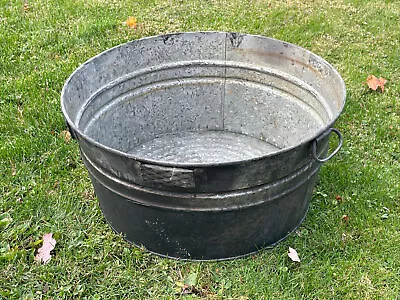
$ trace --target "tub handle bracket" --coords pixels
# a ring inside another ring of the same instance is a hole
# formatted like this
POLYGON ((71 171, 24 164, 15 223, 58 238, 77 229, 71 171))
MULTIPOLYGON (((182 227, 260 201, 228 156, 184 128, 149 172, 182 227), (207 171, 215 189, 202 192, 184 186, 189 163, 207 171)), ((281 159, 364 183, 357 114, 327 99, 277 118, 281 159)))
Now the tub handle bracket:
POLYGON ((318 157, 317 151, 317 147, 318 139, 316 139, 313 141, 312 150, 313 157, 316 161, 320 163, 324 163, 328 161, 334 156, 336 155, 342 146, 343 144, 343 139, 342 135, 338 130, 334 128, 330 128, 326 134, 326 135, 330 135, 332 132, 336 134, 338 138, 338 145, 334 151, 328 156, 324 158, 322 158, 318 157))

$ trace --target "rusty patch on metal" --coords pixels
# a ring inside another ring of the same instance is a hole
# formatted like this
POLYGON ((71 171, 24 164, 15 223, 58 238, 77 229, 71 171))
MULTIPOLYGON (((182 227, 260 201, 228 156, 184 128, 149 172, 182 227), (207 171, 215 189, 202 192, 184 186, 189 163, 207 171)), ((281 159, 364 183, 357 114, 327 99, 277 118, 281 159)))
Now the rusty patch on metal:
POLYGON ((273 57, 287 60, 292 62, 293 65, 296 64, 308 69, 317 75, 321 78, 325 78, 329 76, 330 74, 328 68, 323 65, 316 60, 316 57, 310 57, 309 62, 309 64, 306 63, 302 61, 292 58, 294 57, 285 56, 282 51, 278 54, 273 52, 268 52, 258 51, 253 49, 249 49, 239 48, 235 47, 234 50, 237 51, 246 52, 250 54, 267 57, 273 57))

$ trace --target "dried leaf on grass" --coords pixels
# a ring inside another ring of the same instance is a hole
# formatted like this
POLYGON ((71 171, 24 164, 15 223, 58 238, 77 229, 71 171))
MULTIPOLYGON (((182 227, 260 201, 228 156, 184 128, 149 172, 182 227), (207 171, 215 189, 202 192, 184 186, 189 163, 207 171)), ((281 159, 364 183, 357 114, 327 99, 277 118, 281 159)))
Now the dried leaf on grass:
POLYGON ((366 83, 368 84, 369 88, 373 90, 377 90, 379 87, 383 93, 384 90, 384 85, 385 85, 387 81, 386 79, 382 77, 378 78, 377 77, 373 75, 369 75, 367 78, 366 83))
POLYGON ((29 12, 30 8, 30 7, 27 1, 25 0, 23 5, 23 9, 25 12, 29 12))
POLYGON ((350 219, 350 217, 346 214, 344 215, 342 215, 342 220, 344 223, 348 223, 350 219))
POLYGON ((71 135, 69 131, 67 130, 65 130, 60 133, 60 137, 64 139, 66 143, 69 143, 71 139, 71 135))
POLYGON ((15 164, 11 163, 11 168, 12 176, 16 176, 17 172, 17 170, 15 164))
POLYGON ((137 19, 135 17, 131 16, 129 16, 127 20, 124 23, 129 27, 134 29, 137 28, 137 19))
POLYGON ((50 253, 54 248, 56 244, 56 240, 52 237, 52 233, 48 233, 43 235, 43 243, 42 247, 39 248, 36 256, 35 257, 35 261, 44 263, 45 264, 50 261, 51 257, 50 253))
POLYGON ((300 262, 300 259, 296 250, 290 247, 289 248, 288 255, 291 260, 295 262, 300 262))

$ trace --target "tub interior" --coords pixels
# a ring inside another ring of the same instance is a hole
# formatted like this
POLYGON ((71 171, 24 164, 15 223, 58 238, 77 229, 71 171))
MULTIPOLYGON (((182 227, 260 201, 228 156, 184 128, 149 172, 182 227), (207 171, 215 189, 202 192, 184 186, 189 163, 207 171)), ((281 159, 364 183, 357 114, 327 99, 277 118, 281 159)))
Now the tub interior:
MULTIPOLYGON (((79 94, 79 100, 73 100, 71 87, 63 94, 67 97, 66 106, 77 129, 84 135, 107 147, 142 158, 163 162, 190 163, 212 163, 231 162, 254 158, 278 152, 286 148, 298 145, 319 133, 338 116, 342 104, 336 91, 324 86, 325 82, 337 80, 331 73, 326 74, 326 65, 322 71, 312 64, 310 53, 293 47, 304 61, 288 59, 287 47, 279 41, 274 40, 268 41, 276 46, 264 45, 266 40, 247 40, 245 35, 237 46, 226 34, 219 37, 202 36, 202 44, 207 42, 209 47, 204 55, 198 49, 191 55, 184 54, 182 49, 192 37, 173 36, 166 41, 174 41, 170 47, 159 45, 160 41, 150 39, 140 43, 148 44, 155 43, 161 48, 156 63, 139 65, 139 59, 132 56, 131 50, 138 45, 132 44, 110 50, 119 54, 106 53, 97 57, 81 68, 76 76, 80 81, 72 76, 69 87, 76 81, 77 90, 89 90, 79 94), (98 87, 85 87, 85 83, 94 86, 92 77, 100 77, 98 87), (131 55, 131 59, 138 60, 135 65, 129 66, 126 55, 131 55), (113 74, 112 68, 123 68, 120 74, 113 74), (168 54, 174 56, 171 47, 182 54, 171 58, 168 54), (126 65, 114 65, 124 58, 126 65), (111 75, 100 76, 108 70, 111 75)), ((191 40, 195 43, 201 40, 191 40)))

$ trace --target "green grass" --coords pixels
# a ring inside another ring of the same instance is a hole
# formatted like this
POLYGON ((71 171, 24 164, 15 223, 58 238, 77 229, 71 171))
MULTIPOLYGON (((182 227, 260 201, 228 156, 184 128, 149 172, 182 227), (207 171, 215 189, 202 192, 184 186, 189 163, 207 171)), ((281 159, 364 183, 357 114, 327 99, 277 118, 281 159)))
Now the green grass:
POLYGON ((175 1, 159 0, 141 1, 70 0, 62 1, 48 0, 28 1, 30 11, 23 11, 23 1, 0 1, 0 299, 52 299, 66 298, 109 299, 205 298, 220 299, 322 298, 351 299, 395 299, 400 296, 400 131, 400 1, 297 1, 245 1, 231 0, 175 1), (247 258, 222 262, 184 262, 159 258, 131 246, 109 228, 102 217, 86 171, 80 159, 77 142, 66 142, 62 135, 65 128, 59 102, 62 85, 71 73, 83 62, 101 51, 133 39, 168 32, 198 30, 225 30, 265 35, 295 43, 322 56, 336 67, 346 82, 348 95, 345 109, 336 125, 344 135, 345 143, 339 154, 322 168, 307 218, 298 231, 274 248, 247 258), (41 238, 46 232, 53 232, 57 241, 54 256, 47 265, 39 265, 32 260, 41 238), (370 73, 388 78, 385 93, 369 91, 364 81, 370 73), (302 261, 298 264, 292 263, 286 255, 289 245, 297 250, 302 261), (139 29, 130 29, 122 24, 130 14, 138 18, 139 29), (195 284, 191 295, 179 295, 185 280, 195 284), (349 216, 349 222, 341 221, 344 214, 349 216), (344 199, 341 203, 335 199, 338 194, 344 199))

